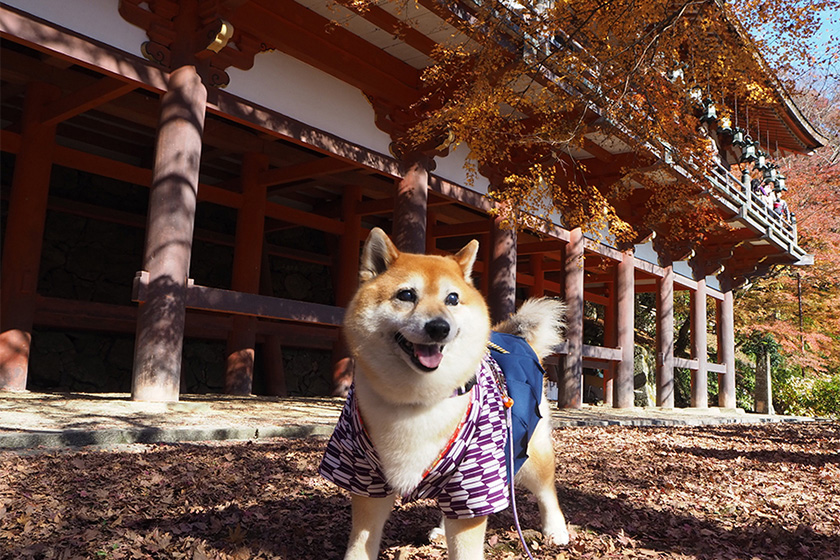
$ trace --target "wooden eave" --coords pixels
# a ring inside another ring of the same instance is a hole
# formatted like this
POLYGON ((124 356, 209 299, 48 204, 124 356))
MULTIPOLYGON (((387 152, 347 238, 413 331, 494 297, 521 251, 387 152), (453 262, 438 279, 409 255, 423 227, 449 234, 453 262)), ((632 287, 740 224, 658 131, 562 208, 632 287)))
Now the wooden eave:
POLYGON ((227 14, 232 24, 260 38, 270 48, 276 48, 357 88, 370 95, 388 100, 406 108, 419 99, 420 72, 409 65, 293 0, 252 0, 243 3, 227 14))

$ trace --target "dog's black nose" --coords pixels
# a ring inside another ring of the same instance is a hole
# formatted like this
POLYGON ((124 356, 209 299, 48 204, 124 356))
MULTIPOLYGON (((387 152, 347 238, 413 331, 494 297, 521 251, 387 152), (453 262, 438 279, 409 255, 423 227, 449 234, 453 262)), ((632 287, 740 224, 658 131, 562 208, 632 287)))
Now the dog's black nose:
POLYGON ((424 327, 425 330, 431 339, 435 341, 440 341, 446 338, 450 331, 450 325, 446 320, 439 318, 427 322, 424 327))

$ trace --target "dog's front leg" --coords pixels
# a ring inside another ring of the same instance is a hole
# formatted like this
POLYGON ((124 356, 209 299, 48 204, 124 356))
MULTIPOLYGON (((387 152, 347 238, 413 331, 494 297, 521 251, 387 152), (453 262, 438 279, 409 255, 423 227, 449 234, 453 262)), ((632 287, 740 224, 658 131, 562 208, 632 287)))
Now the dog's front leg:
POLYGON ((373 498, 351 494, 352 518, 352 527, 347 550, 345 556, 345 560, 377 560, 379 548, 384 524, 387 520, 394 505, 396 494, 383 498, 373 498))
POLYGON ((449 560, 483 560, 484 544, 487 520, 487 516, 473 518, 461 519, 455 519, 445 518, 444 523, 449 560))

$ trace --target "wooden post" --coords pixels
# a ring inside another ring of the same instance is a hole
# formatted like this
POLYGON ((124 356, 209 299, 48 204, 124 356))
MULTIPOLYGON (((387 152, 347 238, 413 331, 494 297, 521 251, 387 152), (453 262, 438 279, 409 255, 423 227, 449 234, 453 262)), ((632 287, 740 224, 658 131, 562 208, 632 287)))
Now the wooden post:
POLYGON ((691 292, 690 301, 692 357, 697 360, 698 366, 693 372, 691 387, 691 406, 697 408, 708 408, 708 358, 707 354, 706 287, 705 276, 697 280, 697 289, 691 292))
MULTIPOLYGON (((275 334, 267 334, 262 349, 266 391, 268 396, 288 396, 284 367, 281 337, 275 334)), ((266 243, 263 240, 262 259, 260 274, 260 294, 274 296, 270 261, 266 243)))
POLYGON ((664 272, 663 276, 657 279, 656 328, 656 400, 657 406, 665 408, 673 408, 675 399, 674 374, 674 275, 672 263, 668 262, 663 268, 664 272))
POLYGON ((515 229, 501 228, 501 218, 497 216, 494 220, 491 232, 491 259, 489 265, 489 283, 488 304, 490 308, 491 319, 494 324, 507 318, 515 311, 516 303, 516 266, 517 260, 516 233, 515 229))
POLYGON ((492 260, 493 251, 492 242, 493 218, 490 218, 490 232, 481 235, 479 250, 480 260, 484 265, 482 274, 480 278, 478 287, 483 294, 490 294, 490 263, 492 260))
POLYGON ((616 316, 618 345, 621 351, 621 361, 617 364, 614 385, 614 400, 613 407, 618 408, 632 408, 634 404, 634 331, 635 289, 634 273, 635 269, 633 248, 623 251, 623 258, 616 267, 616 316))
POLYGON ((530 267, 534 282, 530 290, 530 297, 542 297, 545 293, 545 282, 543 266, 544 262, 544 254, 533 254, 530 259, 530 267))
POLYGON ((756 378, 754 394, 755 406, 755 412, 763 414, 775 414, 774 408, 772 402, 772 379, 771 356, 768 348, 765 346, 756 354, 756 378))
MULTIPOLYGON (((234 247, 233 269, 231 287, 232 291, 259 294, 260 282, 260 270, 262 262, 266 200, 266 187, 260 182, 260 174, 268 169, 269 161, 267 155, 256 153, 246 153, 243 157, 241 174, 242 204, 238 211, 234 247)), ((225 393, 236 395, 248 395, 252 393, 256 339, 256 317, 236 315, 233 319, 233 328, 227 340, 227 354, 225 380, 225 393)))
POLYGON ((407 160, 404 164, 405 171, 402 178, 397 182, 397 192, 395 200, 392 237, 396 246, 400 251, 412 253, 425 253, 426 245, 427 208, 428 190, 428 174, 434 165, 433 160, 424 156, 419 156, 413 160, 407 160))
POLYGON ((725 372, 719 377, 719 399, 718 406, 731 409, 736 408, 735 365, 734 302, 734 298, 732 290, 732 282, 728 277, 719 276, 724 300, 717 302, 718 359, 725 366, 725 372))
MULTIPOLYGON (((618 347, 616 316, 617 303, 615 283, 614 281, 607 285, 607 294, 608 302, 605 307, 604 326, 604 346, 614 348, 618 347)), ((616 369, 616 362, 609 362, 605 367, 603 371, 604 376, 603 383, 604 403, 609 406, 614 406, 614 381, 616 369)))
POLYGON ((568 352, 563 361, 563 368, 558 385, 558 407, 578 409, 582 407, 583 378, 583 351, 584 267, 584 250, 583 235, 580 228, 575 228, 570 231, 570 239, 564 250, 564 287, 567 310, 566 323, 566 334, 568 345, 568 352))
POLYGON ((171 73, 167 91, 162 97, 152 182, 150 193, 143 269, 149 273, 148 298, 139 305, 138 314, 132 385, 132 399, 140 401, 178 401, 179 394, 185 315, 186 286, 191 252, 207 91, 193 65, 182 65, 171 73))
MULTIPOLYGON (((358 285, 360 250, 362 238, 362 218, 357 212, 357 208, 362 196, 361 187, 354 185, 346 188, 342 198, 342 216, 345 226, 344 233, 340 240, 339 257, 337 265, 338 271, 338 278, 336 288, 336 306, 347 307, 358 285)), ((353 381, 354 365, 342 333, 334 344, 332 354, 333 369, 331 382, 333 395, 338 396, 346 395, 353 381)))
POLYGON ((425 254, 435 254, 437 247, 437 236, 435 231, 437 224, 437 213, 433 212, 427 212, 427 224, 425 240, 425 254))
POLYGON ((34 312, 34 299, 36 294, 47 209, 50 179, 55 141, 55 125, 41 125, 41 112, 44 105, 58 98, 61 91, 53 86, 35 81, 28 86, 22 115, 21 146, 16 159, 10 195, 3 248, 2 275, 0 282, 0 390, 22 391, 26 389, 34 312))

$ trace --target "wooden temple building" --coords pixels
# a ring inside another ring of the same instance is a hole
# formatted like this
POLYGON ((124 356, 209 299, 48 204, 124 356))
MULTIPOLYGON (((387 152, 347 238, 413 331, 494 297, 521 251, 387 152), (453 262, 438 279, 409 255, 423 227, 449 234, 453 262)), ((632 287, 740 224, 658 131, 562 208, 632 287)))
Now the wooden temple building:
MULTIPOLYGON (((473 237, 482 243, 475 276, 496 318, 507 315, 524 296, 561 295, 568 304, 567 341, 557 356, 558 406, 581 407, 585 367, 604 371, 604 399, 616 407, 633 407, 634 293, 656 293, 656 405, 674 407, 674 368, 692 370, 691 406, 735 407, 733 289, 775 264, 808 264, 808 257, 798 245, 795 221, 766 209, 729 169, 740 148, 722 145, 722 165, 696 188, 714 201, 730 229, 679 255, 661 251, 652 232, 632 246, 612 246, 557 223, 517 234, 500 227, 487 192, 494 186, 483 176, 469 183, 464 168, 466 149, 395 156, 389 149, 419 96, 421 73, 437 43, 463 32, 443 18, 444 2, 418 0, 408 26, 384 3, 357 14, 343 0, 4 0, 0 5, 0 73, 2 173, 2 285, 0 349, 0 389, 26 390, 31 350, 41 331, 72 330, 133 337, 132 399, 146 401, 179 400, 183 343, 191 338, 226 342, 225 393, 251 394, 256 367, 266 394, 284 395, 283 347, 330 348, 337 364, 343 356, 340 328, 343 310, 355 288, 360 247, 371 227, 382 226, 406 251, 443 253, 457 250, 473 237), (277 294, 268 263, 277 258, 317 266, 331 293, 325 298, 277 294), (118 295, 100 298, 45 272, 56 260, 76 267, 81 277, 118 260, 109 277, 118 295), (674 291, 690 291, 692 359, 674 357, 674 291), (583 344, 584 301, 604 307, 603 344, 583 344), (101 243, 62 250, 79 232, 68 217, 81 217, 101 243), (708 305, 716 310, 717 357, 709 358, 708 305), (719 403, 709 403, 707 380, 714 374, 719 378, 719 403), (67 190, 66 180, 86 176, 83 186, 67 190), (45 231, 53 232, 49 251, 44 244, 45 231)), ((662 181, 683 181, 681 170, 656 153, 640 153, 617 128, 592 130, 575 159, 584 161, 592 182, 610 185, 632 166, 662 181)), ((806 153, 820 146, 820 137, 781 92, 778 108, 760 116, 781 153, 806 153)), ((618 207, 624 219, 637 225, 645 188, 640 184, 633 199, 618 207)), ((347 373, 336 367, 334 383, 347 373)))

